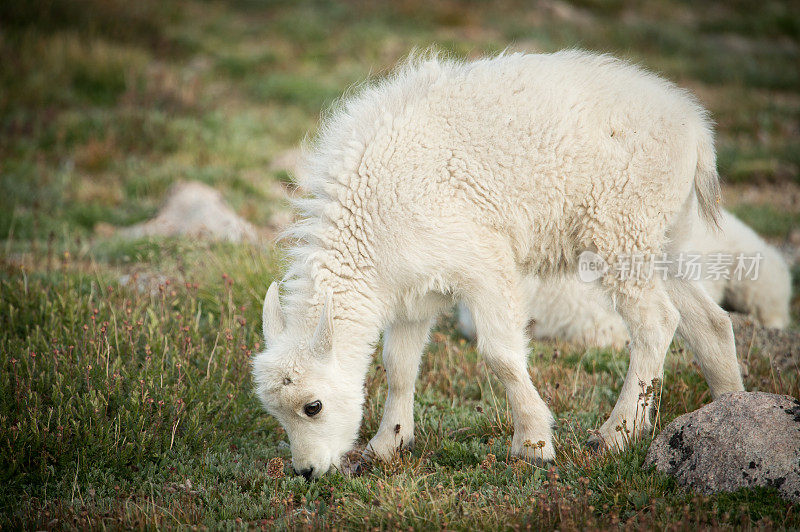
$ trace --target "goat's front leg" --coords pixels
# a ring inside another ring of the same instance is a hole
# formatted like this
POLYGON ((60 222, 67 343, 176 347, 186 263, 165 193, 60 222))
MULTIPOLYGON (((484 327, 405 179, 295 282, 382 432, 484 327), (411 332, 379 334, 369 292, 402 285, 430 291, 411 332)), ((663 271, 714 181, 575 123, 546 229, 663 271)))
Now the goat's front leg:
POLYGON ((407 321, 396 321, 384 334, 383 360, 388 382, 388 392, 383 415, 378 431, 368 444, 367 449, 380 459, 389 460, 397 450, 412 445, 414 434, 414 416, 413 412, 415 383, 422 354, 428 339, 431 321, 407 321))
POLYGON ((638 297, 629 297, 618 293, 617 307, 631 334, 630 362, 626 377, 615 406, 609 418, 600 428, 597 435, 590 439, 589 445, 596 450, 603 448, 614 450, 623 449, 629 441, 634 440, 650 425, 650 413, 652 398, 643 393, 656 378, 661 378, 666 354, 678 324, 680 316, 660 282, 655 282, 642 290, 638 297))
POLYGON ((511 449, 511 454, 539 465, 551 462, 555 459, 552 432, 554 421, 552 414, 531 381, 527 371, 527 350, 526 339, 522 331, 514 338, 489 338, 482 342, 479 329, 479 348, 485 356, 489 366, 505 387, 511 407, 514 426, 514 432, 511 449), (512 341, 515 348, 508 348, 512 341))
POLYGON ((528 350, 528 339, 525 333, 527 317, 521 304, 521 293, 518 283, 514 282, 514 273, 500 272, 493 278, 486 274, 482 285, 478 285, 467 305, 472 312, 477 332, 478 348, 494 373, 505 387, 511 407, 514 426, 511 454, 541 465, 555 460, 552 429, 554 422, 553 416, 531 381, 527 368, 528 350), (479 289, 485 286, 485 293, 479 289))

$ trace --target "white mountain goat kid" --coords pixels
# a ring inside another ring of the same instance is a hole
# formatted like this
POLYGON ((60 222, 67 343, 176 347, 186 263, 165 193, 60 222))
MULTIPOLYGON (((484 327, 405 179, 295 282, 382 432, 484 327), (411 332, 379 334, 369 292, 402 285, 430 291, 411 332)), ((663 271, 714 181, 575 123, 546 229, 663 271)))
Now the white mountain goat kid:
MULTIPOLYGON (((711 127, 701 106, 690 95, 656 76, 611 57, 570 51, 540 55, 512 54, 466 63, 438 59, 412 60, 387 79, 346 100, 325 123, 302 172, 311 197, 300 204, 306 219, 293 229, 292 262, 279 295, 275 282, 268 288, 263 314, 266 349, 252 362, 258 397, 288 432, 294 469, 309 479, 325 474, 355 444, 361 420, 365 378, 375 345, 384 330, 384 359, 389 391, 380 428, 367 447, 384 459, 414 439, 413 397, 417 371, 433 319, 455 301, 464 301, 475 319, 479 350, 507 390, 515 426, 511 453, 547 461, 554 458, 551 414, 527 373, 526 303, 521 286, 526 275, 546 276, 573 270, 580 251, 592 250, 608 260, 621 254, 675 252, 691 232, 691 211, 698 208, 707 223, 716 220, 719 189, 711 127)), ((594 443, 611 447, 624 445, 625 437, 615 428, 623 424, 641 432, 650 414, 639 402, 640 385, 660 376, 669 343, 677 327, 693 347, 714 396, 742 389, 730 320, 698 284, 677 279, 644 281, 606 276, 605 281, 632 336, 629 369, 617 403, 594 443)))
MULTIPOLYGON (((721 264, 724 275, 710 275, 707 270, 702 279, 703 287, 715 302, 732 310, 749 314, 765 327, 784 328, 790 324, 791 277, 788 266, 778 250, 767 243, 750 228, 732 214, 722 209, 719 229, 697 222, 685 247, 702 256, 708 263, 716 255, 734 257, 741 255, 750 259, 760 254, 757 274, 741 275, 736 272, 737 262, 721 264)), ((572 273, 561 277, 544 280, 534 275, 526 277, 523 285, 526 296, 530 334, 536 339, 558 339, 588 347, 606 347, 623 348, 630 338, 626 327, 607 293, 595 284, 582 281, 578 274, 572 273)), ((476 336, 475 325, 465 305, 459 303, 458 322, 460 331, 473 341, 476 336)))

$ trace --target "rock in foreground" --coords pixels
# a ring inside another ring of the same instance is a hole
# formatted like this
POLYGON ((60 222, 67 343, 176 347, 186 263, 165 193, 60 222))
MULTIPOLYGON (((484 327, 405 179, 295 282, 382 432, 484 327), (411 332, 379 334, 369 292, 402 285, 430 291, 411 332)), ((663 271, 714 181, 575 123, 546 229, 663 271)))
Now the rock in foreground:
POLYGON ((654 464, 657 469, 674 477, 683 485, 703 493, 733 491, 745 487, 776 487, 784 498, 800 503, 800 401, 791 397, 759 392, 736 392, 723 396, 696 411, 680 416, 667 426, 653 441, 646 458, 646 464, 654 464))

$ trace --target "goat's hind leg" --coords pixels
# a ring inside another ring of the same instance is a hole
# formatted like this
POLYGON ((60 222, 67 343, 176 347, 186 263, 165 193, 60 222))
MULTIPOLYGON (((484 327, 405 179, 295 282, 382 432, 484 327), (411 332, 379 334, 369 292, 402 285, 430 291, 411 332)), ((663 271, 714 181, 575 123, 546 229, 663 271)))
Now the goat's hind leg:
POLYGON ((690 346, 709 386, 713 398, 732 391, 740 391, 744 389, 741 374, 737 360, 734 336, 730 319, 725 311, 718 306, 698 283, 683 279, 669 278, 666 283, 668 294, 680 313, 681 317, 677 332, 690 346))

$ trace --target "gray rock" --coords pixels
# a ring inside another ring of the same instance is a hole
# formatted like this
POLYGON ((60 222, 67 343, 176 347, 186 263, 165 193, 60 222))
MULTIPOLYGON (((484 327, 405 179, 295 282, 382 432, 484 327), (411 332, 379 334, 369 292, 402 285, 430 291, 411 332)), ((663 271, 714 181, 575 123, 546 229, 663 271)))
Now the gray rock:
POLYGON ((139 238, 149 236, 186 236, 236 242, 245 241, 258 241, 258 231, 253 225, 240 217, 224 202, 220 193, 214 189, 202 183, 194 182, 183 182, 173 186, 164 205, 155 218, 143 223, 120 230, 121 235, 128 238, 139 238))
POLYGON ((745 487, 775 487, 785 499, 800 502, 800 401, 791 397, 759 392, 734 392, 723 396, 696 411, 678 417, 663 430, 652 443, 645 462, 676 478, 679 483, 702 493, 733 491, 745 487))

